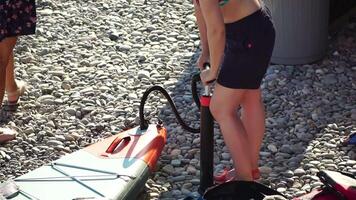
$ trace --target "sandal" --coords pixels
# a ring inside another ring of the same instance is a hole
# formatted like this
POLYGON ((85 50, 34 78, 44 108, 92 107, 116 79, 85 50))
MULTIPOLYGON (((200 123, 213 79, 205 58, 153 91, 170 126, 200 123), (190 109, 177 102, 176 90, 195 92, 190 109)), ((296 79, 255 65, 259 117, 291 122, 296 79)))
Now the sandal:
POLYGON ((214 179, 215 183, 219 183, 218 184, 222 183, 227 182, 234 178, 233 176, 228 177, 230 173, 233 173, 231 172, 235 170, 233 169, 229 170, 226 168, 224 168, 221 174, 217 175, 214 175, 214 179))
POLYGON ((16 100, 11 100, 13 101, 7 100, 4 104, 4 110, 9 111, 14 111, 16 110, 18 106, 20 101, 20 97, 23 95, 26 90, 27 85, 26 82, 22 81, 16 81, 17 86, 17 90, 13 92, 7 92, 7 97, 9 100, 9 97, 16 97, 16 100))
POLYGON ((14 130, 9 128, 0 128, 0 144, 2 144, 15 139, 17 134, 18 133, 14 130))
MULTIPOLYGON (((234 180, 235 178, 236 177, 229 175, 235 171, 235 169, 233 169, 229 170, 225 168, 221 174, 219 175, 215 175, 214 177, 214 181, 217 183, 222 183, 234 180)), ((260 179, 260 172, 258 168, 252 170, 252 176, 254 180, 256 180, 260 179)))

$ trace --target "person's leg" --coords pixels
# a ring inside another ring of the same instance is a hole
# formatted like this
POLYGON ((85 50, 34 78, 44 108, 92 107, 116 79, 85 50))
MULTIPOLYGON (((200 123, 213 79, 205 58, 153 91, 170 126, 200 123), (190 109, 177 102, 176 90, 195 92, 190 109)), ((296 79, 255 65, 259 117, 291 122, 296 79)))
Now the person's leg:
POLYGON ((6 81, 5 88, 7 95, 7 101, 6 105, 7 105, 6 109, 9 111, 15 111, 18 105, 18 102, 21 95, 25 92, 26 88, 26 84, 24 81, 18 80, 15 79, 14 62, 14 58, 13 51, 10 56, 8 64, 6 70, 6 81))
MULTIPOLYGON (((15 79, 14 68, 14 59, 13 50, 9 58, 8 64, 6 68, 6 82, 5 87, 6 85, 6 91, 9 92, 14 92, 18 89, 17 86, 15 79)), ((17 99, 11 99, 12 95, 9 99, 9 101, 15 100, 17 99)))
POLYGON ((16 37, 11 37, 13 38, 6 38, 0 42, 0 103, 2 103, 4 95, 5 89, 6 78, 6 74, 7 70, 6 69, 8 65, 10 56, 16 43, 16 37))
POLYGON ((255 90, 248 90, 245 95, 242 101, 242 113, 241 118, 248 136, 248 138, 250 149, 250 155, 254 178, 259 178, 259 171, 257 170, 259 165, 259 154, 265 131, 265 111, 263 103, 261 96, 261 92, 260 88, 255 90))
POLYGON ((234 164, 238 165, 236 169, 236 180, 242 180, 251 181, 252 179, 250 153, 249 155, 250 148, 248 142, 248 138, 245 129, 241 120, 236 114, 236 110, 239 106, 243 99, 246 90, 238 89, 232 89, 224 87, 216 83, 216 85, 213 96, 211 101, 210 108, 212 114, 214 118, 218 123, 223 134, 225 143, 229 150, 233 160, 234 164))
MULTIPOLYGON (((0 42, 0 104, 0 108, 1 106, 4 95, 6 79, 6 69, 9 62, 9 59, 14 47, 16 43, 16 38, 6 38, 0 42)), ((0 144, 6 142, 15 138, 16 133, 14 130, 6 128, 0 128, 0 144)))
MULTIPOLYGON (((264 107, 261 96, 261 92, 260 88, 255 90, 246 90, 246 91, 242 100, 241 103, 242 110, 241 115, 242 122, 246 131, 250 148, 250 155, 253 179, 256 180, 260 178, 260 173, 258 169, 259 154, 261 145, 263 140, 265 129, 265 114, 264 107)), ((234 179, 236 173, 235 169, 230 169, 232 170, 222 172, 224 173, 219 176, 216 176, 215 180, 219 182, 223 182, 234 179)))

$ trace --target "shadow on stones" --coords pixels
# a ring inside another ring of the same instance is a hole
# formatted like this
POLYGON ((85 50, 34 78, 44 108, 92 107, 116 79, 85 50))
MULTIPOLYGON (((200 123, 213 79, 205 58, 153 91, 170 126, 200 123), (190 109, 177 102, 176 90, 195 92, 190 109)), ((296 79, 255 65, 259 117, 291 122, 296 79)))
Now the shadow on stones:
MULTIPOLYGON (((312 180, 311 175, 315 175, 318 170, 327 169, 336 170, 341 168, 330 162, 341 156, 348 156, 352 159, 356 158, 355 154, 352 154, 352 148, 340 146, 341 139, 352 132, 353 121, 350 110, 355 109, 354 103, 356 95, 352 81, 352 67, 356 66, 355 47, 356 41, 349 38, 356 38, 356 25, 350 26, 351 22, 355 24, 356 19, 351 17, 349 25, 345 25, 344 29, 330 37, 328 51, 322 60, 311 64, 299 66, 271 65, 262 84, 266 115, 266 132, 261 151, 261 160, 260 165, 267 174, 262 174, 262 182, 275 188, 280 187, 301 187, 312 180), (326 165, 320 165, 322 161, 326 165)), ((161 167, 171 164, 171 159, 181 159, 180 165, 170 174, 161 169, 155 172, 161 176, 165 176, 170 182, 180 186, 184 184, 182 180, 198 179, 200 175, 188 174, 180 180, 181 172, 186 171, 192 158, 199 159, 198 152, 199 144, 193 144, 194 139, 199 138, 199 134, 190 133, 182 129, 176 120, 169 106, 165 106, 156 111, 168 129, 168 137, 167 144, 160 158, 159 163, 161 167), (174 157, 170 155, 173 149, 181 149, 181 157, 174 157)), ((180 65, 184 68, 180 77, 168 77, 178 79, 173 86, 166 87, 177 106, 179 112, 188 124, 192 123, 191 119, 195 119, 199 124, 199 114, 191 96, 190 84, 191 76, 199 70, 194 66, 200 52, 197 48, 190 60, 182 61, 180 65)), ((198 184, 193 185, 190 191, 197 191, 198 184)), ((156 181, 164 183, 164 179, 160 180, 159 176, 155 176, 156 181)), ((215 152, 223 146, 215 144, 215 152)), ((218 163, 221 155, 215 155, 215 159, 218 163)), ((346 166, 343 170, 350 170, 346 166)), ((179 190, 182 188, 173 188, 179 190)))
POLYGON ((292 66, 272 65, 269 69, 264 81, 263 95, 266 108, 266 133, 261 151, 261 166, 267 166, 270 179, 264 183, 277 187, 301 187, 312 180, 311 175, 315 175, 318 170, 328 169, 349 171, 350 167, 337 166, 341 157, 346 156, 356 159, 351 147, 341 146, 342 138, 351 133, 354 124, 350 110, 354 109, 355 92, 352 80, 352 69, 355 65, 356 59, 354 55, 356 51, 355 41, 350 39, 355 37, 355 22, 353 17, 345 27, 330 38, 326 56, 321 60, 312 64, 292 66))

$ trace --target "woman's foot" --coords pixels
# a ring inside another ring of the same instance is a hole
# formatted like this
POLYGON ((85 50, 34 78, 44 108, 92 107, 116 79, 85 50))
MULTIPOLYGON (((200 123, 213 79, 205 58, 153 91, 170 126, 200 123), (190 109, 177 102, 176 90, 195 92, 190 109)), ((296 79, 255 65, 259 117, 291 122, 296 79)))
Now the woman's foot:
POLYGON ((217 175, 214 176, 214 181, 217 183, 222 183, 234 180, 236 175, 235 173, 235 169, 227 170, 229 169, 224 169, 221 174, 217 175))
POLYGON ((16 138, 17 132, 15 130, 7 128, 0 128, 0 144, 5 143, 12 140, 16 138))
POLYGON ((256 168, 252 170, 252 176, 254 180, 258 180, 262 177, 261 176, 259 168, 256 168))
POLYGON ((7 91, 7 100, 4 104, 4 109, 7 111, 15 111, 17 108, 20 101, 20 98, 24 93, 26 89, 27 84, 23 81, 17 81, 16 80, 17 90, 13 91, 7 91))
MULTIPOLYGON (((224 169, 222 173, 219 175, 214 176, 214 179, 216 183, 222 183, 230 181, 235 180, 236 176, 236 172, 234 168, 230 170, 226 169, 224 169)), ((254 169, 253 169, 251 173, 254 180, 256 180, 260 179, 260 172, 258 168, 254 169)))

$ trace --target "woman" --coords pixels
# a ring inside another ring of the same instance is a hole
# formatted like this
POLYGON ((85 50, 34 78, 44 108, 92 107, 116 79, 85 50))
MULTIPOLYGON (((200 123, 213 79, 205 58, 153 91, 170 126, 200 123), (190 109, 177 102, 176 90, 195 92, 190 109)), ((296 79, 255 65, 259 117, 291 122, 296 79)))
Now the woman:
MULTIPOLYGON (((17 104, 21 95, 24 93, 25 87, 25 83, 22 81, 15 81, 14 70, 14 57, 13 52, 18 36, 33 34, 35 33, 36 15, 36 11, 35 0, 7 0, 3 1, 0 1, 0 101, 2 104, 5 91, 6 89, 7 99, 6 104, 4 104, 4 108, 9 109, 13 109, 17 104)), ((15 138, 15 131, 7 128, 0 128, 0 143, 3 143, 15 138)))
POLYGON ((221 176, 216 176, 215 180, 219 181, 233 180, 231 179, 251 181, 260 177, 258 167, 259 153, 265 130, 265 119, 264 106, 261 97, 260 85, 269 64, 274 44, 275 36, 275 32, 273 24, 270 17, 259 0, 194 0, 195 13, 200 34, 201 44, 202 51, 197 63, 201 70, 201 78, 203 83, 206 84, 216 79, 216 83, 210 106, 211 113, 219 125, 223 135, 225 143, 229 149, 235 168, 221 176), (203 69, 203 63, 210 62, 210 69, 203 69), (241 116, 238 116, 236 110, 241 107, 242 109, 241 116))

